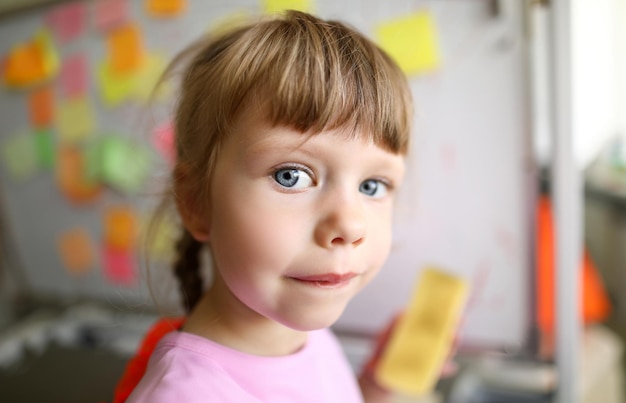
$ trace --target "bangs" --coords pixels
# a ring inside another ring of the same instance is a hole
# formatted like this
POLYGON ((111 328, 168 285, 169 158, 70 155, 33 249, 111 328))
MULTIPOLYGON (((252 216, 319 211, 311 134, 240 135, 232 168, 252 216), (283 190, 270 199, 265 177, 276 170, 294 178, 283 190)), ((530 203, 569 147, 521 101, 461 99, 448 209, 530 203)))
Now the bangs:
POLYGON ((406 78, 394 62, 381 50, 367 39, 339 22, 322 22, 304 13, 290 12, 283 19, 268 21, 241 32, 239 40, 245 46, 234 46, 229 49, 237 54, 224 58, 235 62, 225 67, 235 78, 238 88, 229 94, 235 97, 230 100, 231 112, 248 102, 262 102, 272 125, 285 125, 302 132, 318 133, 323 130, 345 129, 353 136, 366 136, 378 145, 394 153, 407 154, 412 114, 412 101, 406 78))

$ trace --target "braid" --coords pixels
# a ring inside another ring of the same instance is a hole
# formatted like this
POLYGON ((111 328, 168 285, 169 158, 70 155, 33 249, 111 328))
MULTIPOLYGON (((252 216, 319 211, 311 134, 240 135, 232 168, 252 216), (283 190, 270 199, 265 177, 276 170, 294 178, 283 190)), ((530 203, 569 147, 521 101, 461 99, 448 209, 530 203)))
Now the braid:
POLYGON ((200 271, 200 254, 203 244, 198 242, 185 228, 181 237, 176 245, 177 257, 174 263, 174 271, 179 283, 183 302, 186 312, 190 312, 200 299, 203 287, 203 283, 200 271))

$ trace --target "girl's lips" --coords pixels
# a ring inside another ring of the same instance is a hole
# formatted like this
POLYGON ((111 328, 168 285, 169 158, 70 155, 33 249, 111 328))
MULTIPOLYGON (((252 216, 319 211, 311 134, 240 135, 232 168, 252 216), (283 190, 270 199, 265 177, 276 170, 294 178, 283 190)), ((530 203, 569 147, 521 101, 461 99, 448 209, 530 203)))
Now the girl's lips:
POLYGON ((358 275, 357 273, 347 273, 343 274, 329 273, 324 274, 305 276, 296 276, 291 278, 300 282, 307 283, 317 286, 322 287, 336 287, 341 286, 348 283, 352 279, 358 275))

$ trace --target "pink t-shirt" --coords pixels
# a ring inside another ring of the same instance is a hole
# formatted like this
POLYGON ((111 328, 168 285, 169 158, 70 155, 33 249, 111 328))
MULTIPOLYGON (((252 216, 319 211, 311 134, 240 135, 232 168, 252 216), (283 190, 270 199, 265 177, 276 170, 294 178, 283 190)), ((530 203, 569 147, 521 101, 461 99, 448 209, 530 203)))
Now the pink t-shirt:
POLYGON ((129 398, 127 402, 174 403, 226 402, 241 403, 253 402, 290 403, 322 402, 327 403, 339 402, 343 403, 362 402, 362 397, 353 373, 337 340, 329 329, 309 332, 307 344, 299 351, 288 356, 270 357, 251 355, 231 349, 200 336, 178 331, 167 334, 158 344, 149 361, 146 373, 129 398))

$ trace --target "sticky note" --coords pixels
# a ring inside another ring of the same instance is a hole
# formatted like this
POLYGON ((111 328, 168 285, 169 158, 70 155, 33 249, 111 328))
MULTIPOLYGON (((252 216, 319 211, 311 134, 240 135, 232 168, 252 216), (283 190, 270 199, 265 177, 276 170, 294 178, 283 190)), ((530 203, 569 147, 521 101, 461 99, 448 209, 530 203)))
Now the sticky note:
POLYGON ((140 30, 135 24, 127 24, 126 25, 116 28, 108 34, 107 40, 108 56, 108 62, 111 69, 111 73, 117 75, 123 75, 136 72, 139 70, 144 60, 144 53, 140 30))
POLYGON ((51 126, 53 121, 53 93, 50 86, 43 86, 33 90, 28 96, 29 114, 32 126, 36 128, 42 128, 51 126))
POLYGON ((128 0, 96 0, 93 9, 93 19, 95 27, 101 31, 106 31, 126 23, 129 19, 128 4, 128 0))
POLYGON ((170 91, 170 87, 167 81, 161 83, 157 89, 156 86, 166 67, 165 57, 157 54, 150 54, 146 56, 145 63, 132 82, 133 87, 131 91, 136 100, 146 103, 151 100, 161 100, 167 97, 170 91))
POLYGON ((63 60, 60 73, 60 77, 62 93, 65 98, 74 98, 86 95, 87 83, 87 61, 83 54, 75 54, 63 60))
POLYGON ((153 133, 152 140, 155 147, 166 161, 172 166, 174 165, 176 158, 174 131, 173 125, 170 121, 157 127, 153 133))
POLYGON ((52 44, 49 32, 45 30, 40 30, 33 39, 25 43, 14 46, 4 60, 2 74, 4 83, 9 87, 16 88, 22 88, 38 84, 53 77, 58 73, 59 63, 58 56, 52 44))
POLYGON ((179 15, 185 11, 187 5, 185 0, 145 0, 145 3, 144 3, 147 14, 156 17, 171 17, 179 15))
POLYGON ((39 166, 35 138, 31 133, 20 133, 11 136, 3 140, 1 144, 1 149, 2 157, 5 167, 14 179, 19 180, 27 179, 37 172, 39 166))
POLYGON ((67 42, 80 36, 84 29, 86 16, 85 5, 81 2, 74 2, 55 7, 47 16, 45 19, 57 38, 63 43, 67 42))
POLYGON ((312 0, 263 0, 263 11, 266 13, 278 13, 288 9, 290 9, 307 12, 311 12, 313 7, 312 6, 312 0))
POLYGON ((138 226, 135 214, 131 208, 127 206, 117 206, 106 209, 104 216, 104 239, 107 246, 115 250, 128 251, 134 248, 138 232, 138 226))
POLYGON ((101 194, 103 185, 94 178, 88 175, 88 164, 85 157, 85 151, 77 146, 63 145, 57 150, 56 180, 61 193, 71 202, 77 204, 84 204, 95 201, 101 194))
POLYGON ((135 192, 141 188, 148 176, 149 171, 152 164, 152 158, 150 152, 142 146, 133 143, 124 138, 111 135, 106 137, 101 141, 100 148, 100 177, 106 182, 119 190, 126 192, 135 192))
POLYGON ((83 228, 74 228, 60 233, 57 242, 57 247, 62 262, 64 266, 71 274, 76 275, 84 274, 92 268, 95 262, 95 249, 89 232, 83 228))
POLYGON ((78 97, 59 102, 58 106, 56 127, 57 127, 59 138, 63 141, 72 143, 86 139, 92 134, 95 128, 95 113, 90 103, 86 97, 78 97))
POLYGON ((102 251, 104 275, 107 280, 113 284, 123 286, 132 286, 136 284, 136 271, 135 256, 132 251, 121 251, 105 246, 102 251))
POLYGON ((38 162, 38 166, 45 169, 50 169, 54 167, 56 153, 54 139, 52 132, 48 129, 41 129, 34 132, 35 139, 36 151, 38 162))
POLYGON ((375 371, 375 377, 382 386, 409 396, 423 395, 433 389, 451 348, 458 323, 467 298, 468 286, 464 280, 435 268, 428 268, 423 270, 406 311, 399 319, 382 354, 380 361, 375 371))
POLYGON ((177 237, 180 231, 179 226, 171 215, 164 214, 154 221, 152 217, 144 217, 142 221, 141 239, 145 241, 145 245, 147 249, 147 254, 150 259, 154 259, 166 263, 171 263, 175 256, 175 248, 177 237))
POLYGON ((99 66, 97 70, 97 77, 99 90, 103 103, 110 107, 115 107, 126 100, 135 93, 137 76, 133 74, 122 76, 118 76, 112 73, 109 63, 103 61, 99 66))
POLYGON ((377 42, 399 65, 405 73, 410 74, 425 73, 430 72, 438 68, 440 63, 440 53, 435 23, 430 13, 424 11, 397 18, 380 25, 376 31, 377 42))

